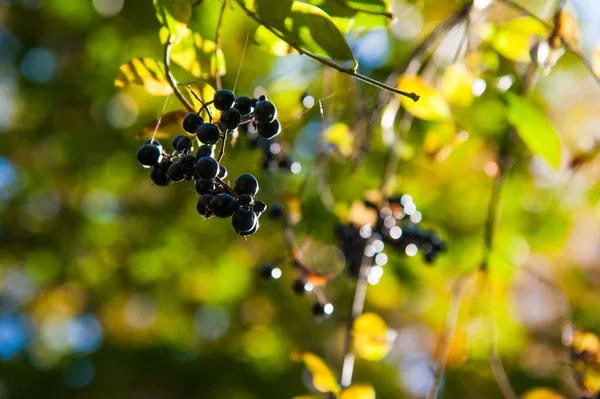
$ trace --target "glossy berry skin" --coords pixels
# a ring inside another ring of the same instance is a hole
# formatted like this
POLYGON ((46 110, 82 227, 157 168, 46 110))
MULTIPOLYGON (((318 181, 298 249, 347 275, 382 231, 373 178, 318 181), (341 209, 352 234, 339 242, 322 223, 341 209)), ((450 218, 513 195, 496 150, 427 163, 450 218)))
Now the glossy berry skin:
POLYGON ((196 153, 196 158, 198 159, 202 157, 207 156, 212 157, 213 155, 213 149, 211 146, 207 145, 203 145, 199 147, 196 153))
POLYGON ((306 289, 306 285, 305 281, 299 278, 293 281, 292 288, 294 292, 298 295, 304 295, 308 292, 306 289))
POLYGON ((275 105, 269 101, 263 100, 259 100, 256 105, 254 111, 254 117, 257 123, 264 124, 273 122, 277 115, 277 111, 275 105))
POLYGON ((165 186, 169 185, 171 181, 167 174, 167 172, 172 162, 168 161, 167 162, 163 162, 158 165, 153 166, 150 171, 150 178, 155 185, 159 186, 165 186))
POLYGON ((280 204, 274 204, 271 208, 269 215, 272 219, 278 220, 282 219, 285 213, 285 208, 280 204))
POLYGON ((316 302, 313 306, 312 311, 313 315, 319 317, 329 317, 331 314, 331 312, 327 312, 331 307, 332 309, 331 304, 323 304, 319 302, 316 302))
POLYGON ((277 267, 271 264, 267 264, 260 267, 259 272, 259 277, 265 280, 271 280, 274 278, 273 275, 273 270, 277 267))
POLYGON ((235 101, 234 108, 235 108, 239 111, 242 116, 246 116, 250 114, 252 111, 253 107, 252 103, 252 99, 246 96, 238 96, 235 101))
POLYGON ((278 135, 279 135, 281 131, 281 127, 280 122, 275 118, 272 122, 266 123, 259 123, 257 126, 258 133, 263 137, 268 140, 272 139, 278 135))
POLYGON ((217 176, 219 169, 219 165, 214 158, 205 156, 197 160, 195 170, 196 176, 202 178, 212 180, 217 176))
POLYGON ((197 179, 195 183, 195 187, 197 192, 202 195, 204 194, 208 194, 212 193, 215 189, 215 185, 214 181, 206 179, 200 178, 198 179, 197 179))
POLYGON ((212 145, 216 144, 219 140, 220 132, 219 128, 214 124, 210 123, 207 123, 200 125, 196 132, 197 137, 203 144, 212 145))
POLYGON ((212 195, 208 194, 203 194, 198 200, 196 208, 199 214, 207 218, 213 215, 209 205, 213 198, 214 198, 212 195))
POLYGON ((255 196, 259 190, 259 186, 258 182, 254 176, 246 173, 241 175, 235 180, 234 185, 234 190, 238 195, 247 194, 253 196, 255 196))
POLYGON ((204 123, 204 119, 200 116, 193 112, 189 112, 191 113, 186 114, 182 122, 183 129, 188 132, 194 134, 198 128, 198 127, 204 123))
POLYGON ((192 146, 192 142, 190 138, 184 135, 178 135, 172 140, 173 149, 179 152, 185 152, 191 150, 192 146))
POLYGON ((159 164, 162 156, 160 148, 158 146, 149 144, 143 144, 138 150, 136 155, 138 162, 144 166, 149 167, 159 164))
POLYGON ((253 211, 258 214, 260 214, 264 212, 267 208, 267 205, 262 201, 256 201, 253 206, 253 211))
POLYGON ((181 163, 185 169, 193 169, 195 166, 196 161, 196 157, 194 155, 188 154, 183 156, 182 156, 180 160, 181 163))
POLYGON ((231 203, 234 199, 230 194, 222 193, 217 195, 212 199, 210 203, 210 207, 215 216, 222 218, 226 218, 232 216, 234 212, 231 207, 231 203))
POLYGON ((185 171, 183 165, 179 162, 175 162, 170 165, 170 166, 167 172, 167 175, 171 181, 177 182, 182 181, 185 177, 185 171))
POLYGON ((251 195, 247 194, 241 194, 238 199, 239 205, 244 207, 249 208, 253 203, 253 198, 251 195))
POLYGON ((256 226, 257 218, 254 212, 248 209, 240 208, 233 215, 232 220, 232 224, 236 232, 240 233, 249 232, 256 226))
POLYGON ((233 108, 228 108, 223 111, 220 118, 220 122, 223 127, 227 130, 233 131, 233 130, 237 129, 242 118, 241 113, 237 109, 233 108))
POLYGON ((214 96, 213 103, 216 109, 222 111, 229 108, 234 104, 235 100, 235 96, 233 92, 225 89, 221 89, 216 91, 214 96))
POLYGON ((227 177, 228 173, 227 168, 224 166, 223 165, 219 165, 219 169, 218 176, 220 179, 224 179, 227 177))
POLYGON ((252 229, 246 232, 244 232, 236 231, 236 232, 239 236, 246 237, 254 235, 258 230, 259 228, 259 224, 258 219, 257 221, 252 229))
POLYGON ((160 142, 156 139, 152 140, 152 138, 145 140, 143 144, 149 144, 154 145, 158 147, 162 150, 162 146, 160 142))

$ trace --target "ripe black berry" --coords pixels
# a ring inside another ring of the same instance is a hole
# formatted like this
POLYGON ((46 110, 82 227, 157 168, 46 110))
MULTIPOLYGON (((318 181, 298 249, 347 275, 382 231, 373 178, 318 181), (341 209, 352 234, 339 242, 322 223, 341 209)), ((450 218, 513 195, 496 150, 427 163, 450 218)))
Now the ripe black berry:
POLYGON ((253 206, 253 211, 256 213, 260 214, 266 210, 267 209, 267 205, 262 201, 256 201, 253 206))
POLYGON ((185 177, 185 173, 183 165, 179 162, 175 162, 170 165, 170 166, 167 172, 167 175, 171 181, 177 182, 182 181, 185 177))
POLYGON ((200 116, 192 111, 184 116, 182 124, 184 130, 190 133, 194 134, 198 128, 198 127, 204 123, 204 119, 200 116))
POLYGON ((224 218, 230 217, 233 214, 233 210, 230 205, 234 198, 229 194, 225 193, 221 193, 216 196, 211 200, 210 204, 210 208, 217 217, 224 218))
POLYGON ((238 110, 234 108, 228 108, 223 111, 220 118, 220 122, 223 127, 227 130, 233 130, 237 129, 239 124, 241 121, 242 116, 238 110))
POLYGON ((257 231, 259 227, 259 224, 258 219, 257 221, 252 229, 246 232, 236 231, 236 232, 239 236, 246 237, 254 235, 257 231))
POLYGON ((219 165, 215 159, 211 157, 205 156, 197 160, 195 170, 197 176, 202 178, 209 179, 209 180, 213 179, 217 176, 219 169, 219 165))
POLYGON ((232 106, 235 100, 235 96, 233 92, 225 89, 221 89, 216 91, 214 96, 213 103, 216 109, 222 111, 232 106))
POLYGON ((269 264, 265 265, 263 265, 259 270, 259 276, 263 279, 267 280, 278 279, 281 275, 281 269, 273 265, 269 264))
POLYGON ((196 131, 197 137, 203 144, 213 145, 217 143, 219 139, 220 133, 219 128, 214 124, 210 123, 201 124, 196 131))
POLYGON ((294 292, 299 295, 304 295, 310 291, 309 287, 309 283, 305 282, 303 279, 299 278, 293 281, 292 287, 294 292))
POLYGON ((154 145, 158 147, 162 150, 162 146, 160 142, 156 139, 148 138, 150 139, 145 140, 143 144, 150 144, 154 145))
POLYGON ((161 158, 161 151, 159 147, 155 145, 147 144, 143 144, 138 150, 136 155, 138 160, 143 166, 150 167, 156 165, 160 162, 161 158))
POLYGON ((246 96, 238 96, 235 101, 234 108, 235 108, 239 111, 242 116, 246 116, 250 114, 252 111, 252 99, 246 96))
POLYGON ((225 179, 227 177, 228 173, 227 169, 225 166, 221 165, 219 167, 218 177, 221 179, 225 179))
POLYGON ((182 156, 180 160, 181 163, 185 169, 193 169, 195 166, 196 161, 196 157, 194 155, 188 154, 183 156, 182 156))
POLYGON ((259 100, 255 106, 254 115, 255 119, 259 124, 264 123, 271 123, 275 119, 277 115, 277 111, 275 105, 269 101, 265 100, 259 100))
POLYGON ((272 122, 266 123, 259 123, 257 126, 258 133, 264 138, 269 140, 277 136, 281 131, 281 127, 280 122, 275 118, 272 122))
POLYGON ((269 214, 270 217, 276 220, 279 220, 284 216, 285 212, 285 208, 280 204, 274 204, 271 208, 269 214))
POLYGON ((184 135, 178 135, 176 136, 175 136, 172 142, 173 149, 180 152, 185 152, 192 149, 192 142, 190 138, 184 135))
POLYGON ((168 161, 167 162, 163 162, 158 165, 153 166, 150 171, 150 177, 153 183, 159 186, 167 186, 170 182, 167 172, 172 162, 168 161))
POLYGON ((318 302, 313 305, 312 312, 314 316, 323 317, 329 317, 333 312, 333 305, 329 303, 322 304, 318 302))
POLYGON ((212 157, 213 155, 213 149, 211 146, 207 145, 203 145, 199 147, 196 153, 196 158, 198 159, 202 157, 207 156, 212 157))
POLYGON ((279 168, 288 171, 290 171, 293 163, 292 159, 289 157, 283 157, 285 158, 280 159, 278 163, 279 168))
POLYGON ((254 176, 246 173, 241 175, 235 180, 234 185, 234 190, 238 195, 244 194, 248 194, 254 197, 259 190, 259 186, 258 182, 254 176))
POLYGON ((232 224, 236 232, 250 232, 257 222, 257 218, 254 212, 248 209, 240 208, 233 215, 232 220, 232 224))
POLYGON ((209 205, 213 198, 213 196, 209 194, 203 194, 198 200, 196 208, 200 215, 201 215, 207 218, 213 215, 209 205))
POLYGON ((212 193, 215 189, 215 185, 214 181, 202 178, 200 178, 196 180, 195 187, 197 192, 202 195, 212 193))
POLYGON ((253 201, 253 199, 251 195, 247 194, 240 194, 238 200, 240 206, 249 207, 252 205, 253 201))

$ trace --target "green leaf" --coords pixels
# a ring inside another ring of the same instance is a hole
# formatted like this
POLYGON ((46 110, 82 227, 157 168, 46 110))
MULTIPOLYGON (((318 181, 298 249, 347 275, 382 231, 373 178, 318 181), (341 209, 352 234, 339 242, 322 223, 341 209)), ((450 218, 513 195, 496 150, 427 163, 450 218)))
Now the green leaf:
POLYGON ((260 15, 261 19, 278 28, 281 28, 285 19, 291 11, 294 0, 279 0, 275 1, 271 0, 256 0, 256 12, 260 15))
POLYGON ((158 21, 165 27, 172 36, 174 42, 178 42, 182 36, 186 35, 189 30, 187 26, 192 14, 192 8, 190 0, 153 0, 155 10, 158 21))
MULTIPOLYGON (((343 67, 356 68, 357 63, 348 44, 330 16, 318 7, 298 1, 294 1, 288 14, 283 21, 280 16, 273 16, 272 13, 259 14, 260 19, 278 32, 286 42, 292 46, 297 46, 314 54, 340 62, 343 67)), ((239 0, 240 5, 253 11, 249 6, 250 1, 239 0)))
POLYGON ((273 54, 279 56, 283 56, 295 52, 295 50, 286 42, 278 37, 261 24, 255 32, 254 37, 255 43, 269 52, 273 54))
POLYGON ((531 17, 521 17, 502 24, 497 27, 492 39, 492 47, 499 53, 510 60, 520 62, 529 62, 530 58, 530 49, 534 42, 533 37, 538 36, 545 36, 548 30, 541 22, 531 17))
POLYGON ((172 90, 166 78, 163 65, 157 60, 150 58, 135 58, 120 66, 120 70, 115 79, 114 83, 116 87, 123 88, 132 85, 136 85, 143 86, 148 93, 158 96, 165 96, 171 94, 172 90))
POLYGON ((507 118, 509 122, 516 130, 523 141, 532 152, 544 158, 556 169, 559 167, 561 156, 561 146, 560 139, 555 129, 548 120, 544 114, 527 99, 513 93, 504 93, 508 104, 507 113, 507 118))

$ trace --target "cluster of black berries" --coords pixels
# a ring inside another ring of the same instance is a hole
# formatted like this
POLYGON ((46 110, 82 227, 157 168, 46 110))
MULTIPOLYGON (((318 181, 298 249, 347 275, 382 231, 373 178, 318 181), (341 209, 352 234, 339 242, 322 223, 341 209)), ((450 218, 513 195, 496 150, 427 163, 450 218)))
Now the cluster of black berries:
MULTIPOLYGON (((302 296, 310 294, 315 294, 319 287, 327 282, 328 276, 319 274, 303 265, 300 259, 292 255, 292 265, 296 272, 296 277, 293 281, 292 285, 292 289, 297 295, 302 296)), ((315 295, 320 299, 315 302, 312 307, 312 312, 315 317, 322 318, 326 318, 332 315, 334 309, 333 305, 325 300, 324 294, 320 291, 320 295, 315 295)), ((277 265, 285 259, 281 259, 277 262, 263 265, 259 270, 259 277, 265 280, 276 280, 280 278, 284 272, 277 265)), ((285 222, 285 208, 280 204, 276 204, 269 210, 269 215, 272 219, 285 222)), ((292 228, 288 226, 284 228, 292 228)))
POLYGON ((338 237, 340 241, 340 247, 345 255, 347 268, 350 274, 356 276, 360 270, 361 264, 368 263, 369 265, 382 266, 387 262, 387 256, 382 252, 385 244, 403 252, 409 256, 415 256, 419 251, 423 253, 424 259, 427 263, 433 263, 437 256, 446 249, 446 245, 437 233, 431 230, 421 229, 418 225, 421 219, 421 214, 417 211, 416 206, 409 195, 388 197, 388 204, 381 208, 366 200, 365 205, 377 212, 377 219, 375 226, 367 225, 359 227, 351 223, 338 226, 338 237))
POLYGON ((235 97, 234 93, 228 90, 217 90, 212 102, 204 104, 198 113, 191 112, 185 115, 182 124, 185 131, 194 135, 198 142, 202 143, 194 154, 193 141, 188 135, 182 134, 172 138, 172 153, 166 153, 158 140, 148 139, 137 152, 137 159, 143 166, 151 169, 150 178, 156 185, 165 186, 173 182, 192 180, 200 197, 197 204, 197 211, 206 218, 213 216, 224 218, 232 217, 232 224, 238 235, 247 236, 254 234, 259 227, 258 218, 266 209, 265 202, 254 200, 260 186, 255 177, 249 174, 243 174, 236 179, 232 189, 224 180, 227 176, 227 168, 219 163, 223 155, 223 148, 227 135, 237 129, 241 124, 252 123, 264 139, 271 139, 281 131, 279 122, 276 118, 277 111, 274 105, 263 96, 257 100, 243 96, 235 97), (200 114, 210 103, 221 112, 218 122, 212 123, 212 116, 209 112, 210 122, 205 123, 200 114), (213 146, 223 139, 222 151, 216 160, 213 146))

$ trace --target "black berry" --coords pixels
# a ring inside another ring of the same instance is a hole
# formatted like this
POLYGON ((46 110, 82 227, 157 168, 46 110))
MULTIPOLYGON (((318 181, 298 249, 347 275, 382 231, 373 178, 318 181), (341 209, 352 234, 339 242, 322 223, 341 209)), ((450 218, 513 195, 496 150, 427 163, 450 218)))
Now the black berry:
POLYGON ((226 108, 222 113, 220 118, 220 122, 223 127, 228 130, 233 130, 237 129, 242 117, 241 113, 237 109, 233 108, 226 108))
POLYGON ((204 123, 204 119, 200 116, 192 111, 184 116, 182 124, 184 130, 190 133, 194 134, 198 128, 198 127, 204 123))
POLYGON ((259 227, 259 225, 258 221, 257 221, 252 229, 246 232, 236 231, 237 234, 243 237, 251 236, 255 234, 257 231, 259 227))
POLYGON ((138 162, 144 166, 150 167, 156 165, 160 162, 161 158, 161 151, 159 147, 155 145, 147 144, 143 144, 138 150, 136 155, 138 162))
POLYGON ((254 212, 248 209, 240 208, 233 215, 232 220, 232 224, 236 232, 248 232, 252 230, 256 223, 257 218, 254 212))
POLYGON ((179 152, 185 152, 192 149, 192 142, 190 138, 184 135, 178 135, 172 140, 173 149, 179 152))
POLYGON ((246 96, 238 96, 235 101, 234 108, 235 108, 239 111, 242 116, 246 116, 250 114, 252 111, 253 106, 252 105, 252 99, 246 96))
POLYGON ((227 177, 228 173, 227 168, 224 166, 223 165, 219 165, 219 169, 218 176, 220 179, 224 179, 227 177))
POLYGON ((266 280, 270 280, 279 278, 281 275, 281 270, 275 266, 270 264, 266 264, 268 265, 263 265, 259 270, 259 275, 262 279, 266 280))
POLYGON ((267 209, 267 205, 262 201, 255 201, 254 205, 253 206, 253 211, 256 213, 260 214, 266 210, 267 209))
POLYGON ((212 193, 215 189, 215 185, 214 181, 202 178, 200 178, 196 180, 195 187, 197 192, 202 195, 212 193))
POLYGON ((195 172, 197 176, 201 178, 209 179, 209 180, 213 179, 217 176, 219 169, 219 165, 215 159, 211 157, 205 156, 201 158, 196 162, 195 172))
POLYGON ((149 144, 154 145, 158 147, 162 150, 162 146, 160 142, 156 139, 148 138, 150 139, 145 140, 143 144, 149 144))
POLYGON ((213 149, 211 146, 207 145, 203 145, 199 147, 196 153, 196 158, 200 158, 206 156, 212 157, 213 155, 213 149))
POLYGON ((258 133, 263 137, 268 140, 269 140, 277 136, 281 131, 281 127, 280 122, 275 118, 272 122, 266 123, 259 123, 257 126, 258 133))
POLYGON ((216 91, 214 96, 213 103, 216 109, 222 111, 226 109, 231 107, 235 101, 235 96, 233 92, 225 89, 221 89, 216 91))
POLYGON ((210 208, 214 214, 218 217, 223 218, 227 218, 233 214, 233 210, 230 205, 234 198, 229 194, 225 193, 221 193, 216 196, 211 200, 210 204, 210 208))
POLYGON ((247 194, 242 194, 240 195, 239 196, 238 201, 241 206, 247 207, 247 208, 251 206, 253 202, 253 199, 251 195, 247 194))
POLYGON ((185 169, 193 169, 195 165, 196 161, 196 157, 194 155, 188 154, 183 156, 182 156, 180 160, 181 163, 185 169))
POLYGON ((220 131, 218 127, 214 124, 210 123, 206 123, 199 126, 199 127, 196 131, 197 138, 204 144, 213 145, 217 143, 220 135, 220 131))
POLYGON ((330 316, 333 312, 333 307, 334 306, 329 303, 321 304, 323 303, 318 302, 313 305, 312 312, 314 316, 322 317, 326 317, 330 316))
POLYGON ((258 182, 254 176, 246 173, 241 175, 235 180, 234 185, 234 191, 240 195, 244 194, 248 194, 254 197, 259 190, 259 186, 258 182))
POLYGON ((209 194, 203 194, 198 200, 197 205, 196 207, 198 212, 203 216, 208 218, 208 217, 212 216, 212 212, 209 205, 213 198, 213 196, 209 194))
POLYGON ((256 105, 254 111, 254 116, 256 121, 260 124, 269 123, 273 122, 277 115, 277 111, 275 105, 269 101, 263 100, 259 100, 256 105))
POLYGON ((292 286, 293 291, 297 294, 300 295, 305 295, 310 290, 307 290, 307 284, 303 279, 297 278, 299 279, 294 280, 292 286))
POLYGON ((167 172, 172 162, 166 161, 168 162, 162 162, 161 164, 153 166, 150 171, 150 177, 153 183, 159 186, 167 186, 170 182, 167 172))
POLYGON ((170 165, 170 166, 167 172, 167 176, 168 176, 170 180, 177 182, 182 181, 185 177, 185 173, 183 165, 179 162, 175 162, 170 165))
POLYGON ((270 217, 276 220, 280 220, 284 215, 285 213, 285 209, 283 205, 279 204, 274 204, 271 208, 269 214, 270 217))

